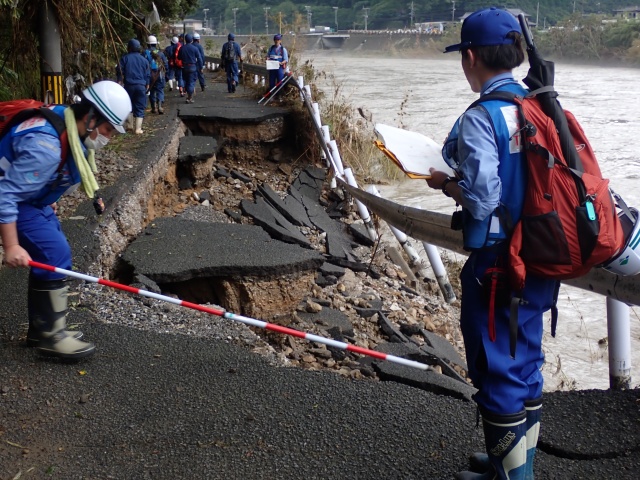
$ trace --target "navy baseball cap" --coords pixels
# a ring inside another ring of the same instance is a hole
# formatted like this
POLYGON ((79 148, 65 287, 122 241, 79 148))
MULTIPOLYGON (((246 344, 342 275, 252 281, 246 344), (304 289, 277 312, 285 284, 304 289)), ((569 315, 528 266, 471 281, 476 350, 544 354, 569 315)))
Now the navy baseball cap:
POLYGON ((523 34, 520 25, 516 17, 507 11, 491 7, 491 8, 479 10, 468 16, 463 22, 461 32, 461 43, 456 44, 446 47, 444 53, 459 51, 466 48, 482 46, 493 46, 510 44, 514 43, 513 39, 506 36, 513 31, 523 34))

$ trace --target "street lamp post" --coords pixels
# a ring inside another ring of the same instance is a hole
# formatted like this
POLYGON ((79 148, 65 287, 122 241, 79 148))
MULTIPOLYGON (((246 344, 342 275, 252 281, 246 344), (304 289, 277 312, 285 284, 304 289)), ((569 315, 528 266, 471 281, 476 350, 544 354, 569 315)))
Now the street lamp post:
POLYGON ((334 9, 336 30, 336 34, 338 31, 338 16, 337 18, 338 8, 340 7, 335 6, 331 8, 333 8, 334 9))
POLYGON ((263 7, 263 8, 265 12, 265 29, 267 36, 268 34, 268 12, 270 9, 270 7, 263 7))
POLYGON ((239 8, 238 9, 237 7, 232 9, 233 13, 234 22, 233 25, 234 33, 238 34, 237 30, 236 17, 236 12, 237 12, 239 8))
POLYGON ((311 6, 305 6, 305 8, 307 12, 308 28, 310 32, 311 30, 311 21, 312 15, 311 10, 311 6))

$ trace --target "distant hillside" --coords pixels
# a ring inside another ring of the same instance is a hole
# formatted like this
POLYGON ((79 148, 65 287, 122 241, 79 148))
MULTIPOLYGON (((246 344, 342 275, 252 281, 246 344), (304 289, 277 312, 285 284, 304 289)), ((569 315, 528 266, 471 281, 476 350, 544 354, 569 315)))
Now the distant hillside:
POLYGON ((270 0, 200 0, 198 9, 189 15, 194 18, 204 19, 206 14, 208 26, 217 31, 225 32, 234 30, 241 34, 290 31, 311 26, 324 26, 341 30, 387 29, 410 28, 414 23, 458 20, 465 13, 493 4, 508 8, 520 8, 528 14, 534 23, 537 18, 540 25, 553 25, 574 13, 611 13, 613 9, 632 5, 634 1, 614 0, 505 0, 501 2, 490 2, 483 0, 452 1, 448 0, 405 0, 400 2, 394 0, 285 0, 281 2, 270 0))

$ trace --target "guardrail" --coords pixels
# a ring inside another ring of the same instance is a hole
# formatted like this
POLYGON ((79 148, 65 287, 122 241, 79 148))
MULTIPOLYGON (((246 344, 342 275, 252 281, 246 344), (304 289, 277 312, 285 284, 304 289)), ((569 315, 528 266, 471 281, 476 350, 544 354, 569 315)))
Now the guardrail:
MULTIPOLYGON (((266 66, 251 64, 246 62, 242 62, 242 71, 251 74, 258 75, 263 77, 267 77, 267 72, 266 66)), ((221 58, 216 56, 205 56, 205 63, 207 62, 212 63, 219 66, 221 62, 221 58)))

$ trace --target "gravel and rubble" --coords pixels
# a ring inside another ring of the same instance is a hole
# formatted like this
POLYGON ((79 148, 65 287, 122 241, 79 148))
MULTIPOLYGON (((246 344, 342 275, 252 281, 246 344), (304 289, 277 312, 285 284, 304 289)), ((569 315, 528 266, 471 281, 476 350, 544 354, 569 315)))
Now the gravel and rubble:
MULTIPOLYGON (((419 293, 405 284, 406 274, 386 257, 383 246, 377 245, 373 248, 360 247, 354 250, 362 264, 372 265, 379 274, 373 276, 345 268, 343 276, 325 275, 321 286, 317 284, 293 314, 288 327, 328 337, 327 324, 302 315, 328 308, 344 313, 353 327, 353 334, 343 336, 343 340, 364 348, 373 349, 390 340, 380 327, 377 310, 383 311, 388 321, 418 345, 424 344, 421 328, 446 338, 462 355, 463 347, 458 325, 459 303, 448 305, 442 299, 436 282, 427 280, 421 286, 423 291, 419 293)), ((329 370, 354 378, 378 378, 370 365, 359 356, 351 353, 335 352, 323 345, 258 329, 225 319, 171 304, 90 284, 79 285, 78 307, 89 308, 103 321, 161 332, 170 332, 216 339, 245 346, 280 365, 295 366, 311 370, 329 370)), ((156 210, 159 216, 179 216, 198 221, 233 222, 231 214, 244 223, 251 221, 245 216, 240 217, 239 203, 244 199, 252 199, 259 185, 268 185, 284 198, 286 188, 305 165, 265 162, 216 162, 214 177, 206 188, 190 186, 180 191, 177 184, 156 210)), ((99 152, 97 160, 99 166, 98 183, 108 185, 124 171, 134 168, 138 160, 135 154, 118 143, 117 147, 99 152)), ((300 230, 314 249, 324 253, 326 246, 325 234, 312 227, 301 226, 300 230)), ((86 199, 80 191, 62 198, 59 207, 60 217, 72 216, 76 206, 86 199)), ((343 219, 348 223, 361 223, 353 206, 343 219)))

